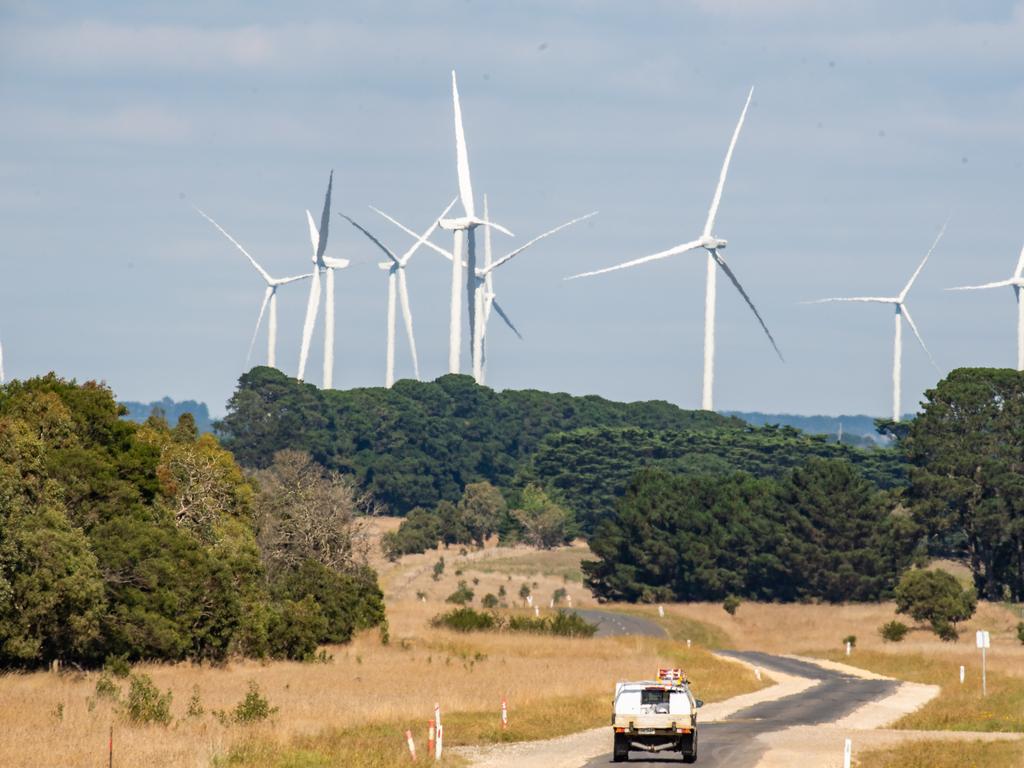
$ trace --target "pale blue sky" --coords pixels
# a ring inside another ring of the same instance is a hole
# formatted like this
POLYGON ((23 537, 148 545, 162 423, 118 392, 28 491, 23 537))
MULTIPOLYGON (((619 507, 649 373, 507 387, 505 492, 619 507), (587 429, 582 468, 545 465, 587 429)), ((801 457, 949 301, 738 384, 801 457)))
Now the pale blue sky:
MULTIPOLYGON (((354 215, 397 249, 407 241, 365 207, 375 203, 420 229, 456 194, 449 71, 458 70, 475 189, 490 196, 493 216, 521 237, 495 241, 498 252, 567 218, 598 208, 600 216, 529 251, 497 273, 498 294, 526 337, 522 343, 497 324, 489 332, 489 384, 698 405, 705 263, 699 253, 593 279, 564 283, 562 277, 662 250, 699 234, 728 139, 750 85, 757 89, 726 189, 717 230, 730 244, 726 255, 769 323, 788 361, 781 365, 731 286, 720 281, 716 406, 723 409, 886 414, 890 407, 892 312, 881 306, 803 306, 801 300, 833 295, 898 293, 947 216, 949 231, 909 296, 909 305, 940 367, 1014 364, 1014 309, 1010 289, 972 295, 944 293, 943 287, 1007 277, 1024 242, 1024 3, 748 1, 479 3, 478 2, 290 3, 253 9, 251 3, 3 3, 0 7, 0 328, 9 377, 46 372, 105 380, 125 399, 197 398, 219 414, 241 371, 263 286, 246 261, 178 197, 183 192, 234 234, 274 274, 304 271, 309 253, 303 209, 319 210, 329 168, 335 170, 334 210, 354 215)), ((376 385, 383 381, 385 280, 371 246, 334 216, 328 254, 356 262, 339 280, 336 386, 376 385)), ((440 257, 424 250, 409 269, 423 375, 432 378, 446 371, 448 272, 440 257)), ((305 286, 282 289, 279 358, 285 372, 295 373, 305 286)), ((905 410, 939 377, 907 333, 904 362, 905 410)), ((400 339, 397 372, 412 372, 400 339)), ((320 381, 318 342, 310 380, 320 381)))

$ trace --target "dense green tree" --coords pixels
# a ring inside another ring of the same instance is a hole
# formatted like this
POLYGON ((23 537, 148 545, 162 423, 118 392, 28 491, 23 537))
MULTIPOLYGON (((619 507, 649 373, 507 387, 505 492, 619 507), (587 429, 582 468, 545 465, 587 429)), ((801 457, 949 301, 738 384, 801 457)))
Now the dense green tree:
POLYGON ((978 593, 987 598, 1024 600, 1024 373, 1003 369, 964 369, 954 370, 933 389, 927 391, 922 413, 911 424, 900 446, 913 468, 908 496, 916 519, 927 529, 933 547, 965 557, 971 568, 978 593))
POLYGON ((510 514, 518 526, 522 540, 534 547, 547 549, 567 543, 573 534, 573 523, 571 514, 563 507, 555 503, 538 485, 528 484, 519 495, 519 501, 510 514))
POLYGON ((903 574, 894 593, 898 613, 908 614, 916 621, 929 623, 940 636, 950 635, 955 638, 955 628, 951 633, 948 629, 974 615, 978 601, 973 590, 965 590, 954 576, 945 571, 913 569, 903 574))

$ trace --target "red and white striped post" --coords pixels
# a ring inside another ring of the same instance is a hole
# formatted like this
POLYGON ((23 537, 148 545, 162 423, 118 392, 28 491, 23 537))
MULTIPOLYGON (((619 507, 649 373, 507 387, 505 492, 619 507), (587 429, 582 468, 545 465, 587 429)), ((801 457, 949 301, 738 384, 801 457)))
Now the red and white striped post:
POLYGON ((443 729, 441 721, 441 713, 439 704, 436 702, 434 711, 435 731, 435 749, 434 754, 435 760, 441 760, 443 749, 443 729))
POLYGON ((411 730, 406 730, 405 734, 408 747, 411 757, 411 759, 414 763, 416 760, 416 754, 415 745, 412 734, 411 730))
POLYGON ((503 731, 508 729, 508 722, 507 703, 505 698, 502 698, 501 705, 501 722, 503 731))
POLYGON ((435 725, 433 719, 428 722, 428 755, 434 754, 435 749, 435 725))

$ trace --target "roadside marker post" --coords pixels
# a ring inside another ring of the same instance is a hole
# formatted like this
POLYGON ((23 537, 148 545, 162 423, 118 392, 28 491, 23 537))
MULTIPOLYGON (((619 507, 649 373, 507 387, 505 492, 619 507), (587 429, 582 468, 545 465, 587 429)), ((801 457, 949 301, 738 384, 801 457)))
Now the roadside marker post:
POLYGON ((961 685, 963 685, 965 680, 965 668, 962 664, 959 669, 959 680, 961 685))
POLYGON ((572 608, 572 597, 571 595, 567 595, 567 603, 569 608, 572 608))
POLYGON ((435 736, 435 745, 434 756, 435 760, 440 760, 443 752, 443 729, 441 721, 441 714, 439 704, 435 702, 434 714, 435 736))
POLYGON ((852 645, 850 641, 847 641, 845 645, 845 650, 847 658, 851 655, 852 645))
POLYGON ((111 724, 109 731, 108 746, 108 768, 112 768, 113 762, 113 745, 112 747, 113 728, 111 724))
POLYGON ((987 696, 986 652, 990 645, 990 632, 979 629, 976 633, 976 645, 981 650, 982 664, 982 693, 983 697, 987 696))
POLYGON ((759 667, 755 667, 754 670, 755 677, 758 681, 762 681, 762 676, 761 671, 759 667))
POLYGON ((526 599, 527 605, 532 607, 533 605, 533 598, 532 594, 527 594, 526 599))
POLYGON ((508 724, 507 703, 505 698, 502 698, 501 705, 501 723, 503 731, 508 729, 508 724))
POLYGON ((688 649, 691 648, 691 640, 689 639, 687 639, 687 647, 688 649))
POLYGON ((535 617, 539 617, 540 615, 540 611, 539 606, 534 606, 534 609, 535 617))
POLYGON ((428 722, 428 747, 427 751, 428 755, 433 754, 435 750, 435 725, 433 719, 428 722))
POLYGON ((843 768, 851 768, 852 754, 852 740, 846 737, 844 747, 844 751, 843 768))
POLYGON ((406 730, 405 734, 408 747, 411 756, 411 760, 414 762, 416 761, 416 757, 415 744, 413 739, 411 730, 406 730))
POLYGON ((552 598, 549 603, 549 608, 552 609, 554 608, 554 599, 552 598))
POLYGON ((658 608, 658 613, 660 618, 664 618, 665 614, 664 608, 663 605, 659 605, 658 608))

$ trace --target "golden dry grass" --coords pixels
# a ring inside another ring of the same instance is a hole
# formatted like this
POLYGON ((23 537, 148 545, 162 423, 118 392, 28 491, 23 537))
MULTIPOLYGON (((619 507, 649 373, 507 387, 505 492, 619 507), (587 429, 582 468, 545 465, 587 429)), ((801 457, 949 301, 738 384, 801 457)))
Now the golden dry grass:
POLYGON ((969 741, 959 742, 917 741, 886 749, 866 753, 856 759, 857 768, 1018 768, 1024 764, 1024 745, 1020 742, 991 742, 969 741))

